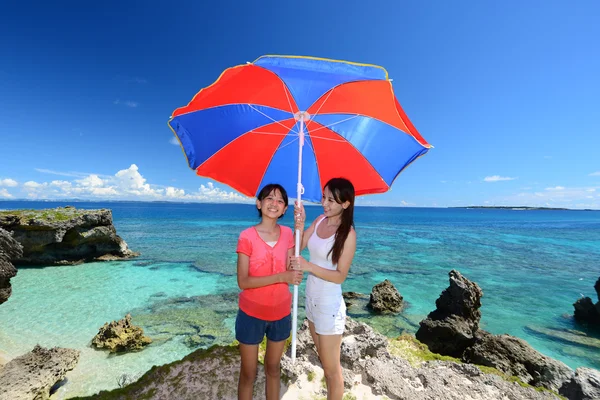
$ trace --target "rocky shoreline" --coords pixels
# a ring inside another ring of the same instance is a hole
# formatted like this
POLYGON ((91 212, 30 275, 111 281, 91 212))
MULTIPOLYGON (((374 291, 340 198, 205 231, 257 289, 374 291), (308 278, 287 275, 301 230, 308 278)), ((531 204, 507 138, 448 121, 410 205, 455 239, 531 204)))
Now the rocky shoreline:
MULTIPOLYGON (((416 335, 425 341, 425 345, 410 335, 403 335, 395 339, 388 339, 365 324, 348 317, 341 350, 341 358, 347 398, 424 400, 429 399, 475 400, 508 399, 554 399, 585 400, 600 399, 600 371, 581 367, 575 371, 558 361, 542 355, 522 340, 508 335, 494 335, 479 329, 481 288, 454 270, 449 273, 450 285, 435 303, 437 307, 421 324, 422 331, 416 335), (440 353, 453 353, 454 358, 440 353)), ((80 399, 97 400, 142 398, 149 399, 236 399, 239 370, 239 354, 236 346, 214 346, 195 351, 179 361, 153 368, 136 381, 124 387, 111 391, 106 391, 80 399)), ((298 333, 297 360, 292 365, 289 348, 282 361, 282 399, 318 399, 326 395, 322 383, 323 372, 308 331, 308 325, 306 320, 298 333)), ((399 310, 398 300, 402 298, 390 282, 375 286, 371 299, 388 313, 390 309, 399 310), (382 297, 391 300, 395 306, 389 307, 381 304, 382 297)), ((264 372, 259 368, 254 394, 258 398, 264 397, 264 372)), ((355 293, 345 295, 347 301, 365 296, 355 293)))
POLYGON ((0 211, 0 228, 12 233, 12 237, 23 247, 22 255, 11 259, 12 263, 17 266, 36 265, 35 266, 71 265, 89 261, 127 259, 140 254, 129 249, 126 243, 117 233, 113 224, 112 211, 107 209, 91 210, 77 209, 70 206, 52 209, 0 211))

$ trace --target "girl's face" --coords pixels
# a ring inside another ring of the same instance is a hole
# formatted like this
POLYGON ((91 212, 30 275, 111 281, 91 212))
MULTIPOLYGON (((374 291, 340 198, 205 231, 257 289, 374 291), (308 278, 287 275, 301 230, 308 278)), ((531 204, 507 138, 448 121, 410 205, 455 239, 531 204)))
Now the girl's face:
POLYGON ((287 209, 284 199, 279 190, 275 189, 264 198, 264 199, 256 201, 256 207, 260 210, 263 217, 268 217, 276 219, 283 215, 287 209))
POLYGON ((341 204, 337 203, 334 196, 328 187, 324 188, 323 196, 321 202, 323 207, 325 216, 328 217, 333 217, 340 216, 345 208, 347 208, 351 203, 347 201, 341 204))

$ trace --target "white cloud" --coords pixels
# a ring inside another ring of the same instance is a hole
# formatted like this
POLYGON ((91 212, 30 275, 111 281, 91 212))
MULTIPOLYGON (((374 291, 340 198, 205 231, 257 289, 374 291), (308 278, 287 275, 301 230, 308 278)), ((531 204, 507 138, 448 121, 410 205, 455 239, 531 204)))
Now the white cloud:
POLYGON ((128 200, 151 201, 160 200, 194 202, 241 203, 248 203, 254 200, 233 191, 223 189, 210 182, 200 186, 197 191, 189 192, 183 189, 172 186, 163 186, 151 184, 144 178, 136 164, 131 164, 128 168, 120 170, 113 175, 88 174, 84 176, 79 173, 65 173, 57 171, 45 170, 49 173, 65 176, 72 176, 80 179, 66 180, 54 180, 47 182, 26 181, 22 186, 20 194, 16 192, 15 196, 2 189, 0 197, 10 196, 19 198, 42 199, 71 199, 75 198, 86 200, 128 200))
POLYGON ((134 101, 128 100, 122 101, 124 100, 116 99, 113 103, 113 104, 118 105, 123 105, 127 107, 134 108, 138 107, 139 103, 134 101))
POLYGON ((106 183, 97 175, 93 174, 81 179, 76 181, 78 184, 84 187, 88 187, 90 188, 97 187, 101 187, 106 183))
POLYGON ((84 177, 90 174, 79 172, 66 172, 56 171, 48 169, 35 168, 35 171, 42 173, 51 174, 62 176, 73 177, 84 177))
POLYGON ((178 189, 174 187, 167 187, 165 192, 165 196, 171 198, 181 198, 185 197, 185 191, 182 189, 178 189))
POLYGON ((590 173, 589 176, 600 176, 600 171, 598 171, 596 172, 590 173))
POLYGON ((9 191, 5 188, 1 188, 3 189, 0 189, 0 198, 13 198, 14 196, 8 192, 9 191))
POLYGON ((34 181, 28 181, 23 184, 24 188, 31 190, 33 189, 37 189, 42 187, 45 185, 36 182, 34 181))
POLYGON ((600 196, 592 196, 591 193, 595 193, 599 187, 570 187, 557 186, 544 188, 544 191, 525 191, 512 195, 497 197, 491 203, 496 205, 517 206, 550 207, 582 209, 580 208, 600 209, 600 196))
POLYGON ((14 187, 18 186, 18 182, 12 179, 8 178, 4 179, 0 179, 0 186, 13 187, 14 187))
POLYGON ((493 175, 495 176, 488 176, 484 178, 485 183, 486 182, 490 182, 507 181, 514 180, 518 178, 512 177, 504 177, 497 175, 493 175))
POLYGON ((169 143, 173 145, 180 146, 179 140, 174 136, 169 140, 169 143))

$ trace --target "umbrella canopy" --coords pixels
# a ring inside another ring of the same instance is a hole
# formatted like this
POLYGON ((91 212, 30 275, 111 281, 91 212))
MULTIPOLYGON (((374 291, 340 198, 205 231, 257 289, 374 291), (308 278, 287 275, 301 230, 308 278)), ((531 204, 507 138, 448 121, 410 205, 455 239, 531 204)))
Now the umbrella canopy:
POLYGON ((198 92, 188 105, 175 110, 169 124, 181 143, 189 165, 200 176, 209 177, 251 197, 255 196, 264 184, 276 182, 287 188, 295 186, 301 173, 304 199, 317 202, 321 199, 323 185, 332 177, 345 177, 353 183, 357 195, 386 192, 400 172, 431 147, 413 126, 396 99, 386 69, 377 66, 309 57, 279 56, 264 56, 251 63, 226 69, 216 82, 198 92), (302 142, 305 151, 298 151, 298 141, 302 142))
MULTIPOLYGON (((377 66, 309 57, 263 56, 254 62, 225 70, 216 82, 197 93, 188 105, 175 110, 169 124, 181 143, 189 165, 199 175, 217 180, 248 196, 255 197, 266 183, 277 183, 289 188, 297 184, 297 198, 318 202, 322 196, 322 188, 331 178, 342 177, 352 181, 356 194, 382 193, 388 190, 399 173, 431 147, 414 128, 396 99, 386 70, 377 66)), ((293 294, 291 359, 295 362, 296 348, 298 288, 295 284, 293 294)), ((300 234, 296 231, 295 255, 299 256, 300 234)))

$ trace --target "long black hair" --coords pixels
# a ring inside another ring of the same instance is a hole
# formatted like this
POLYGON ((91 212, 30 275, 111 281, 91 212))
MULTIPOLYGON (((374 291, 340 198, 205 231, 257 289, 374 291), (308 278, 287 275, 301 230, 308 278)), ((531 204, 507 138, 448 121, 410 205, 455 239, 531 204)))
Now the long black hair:
POLYGON ((333 246, 327 255, 331 254, 333 264, 337 264, 343 251, 344 244, 351 230, 354 226, 353 216, 354 212, 355 192, 354 187, 350 181, 344 178, 333 178, 328 181, 324 188, 328 188, 331 192, 335 200, 338 204, 342 204, 348 201, 350 203, 348 207, 343 210, 341 217, 341 222, 336 232, 333 246))
MULTIPOLYGON (((257 200, 261 201, 271 194, 274 191, 279 191, 284 201, 286 207, 288 207, 288 196, 286 190, 279 184, 266 184, 261 190, 257 196, 257 200)), ((258 215, 260 219, 262 217, 262 213, 260 209, 258 209, 258 215)), ((278 218, 282 218, 285 214, 285 210, 284 213, 278 218)))

